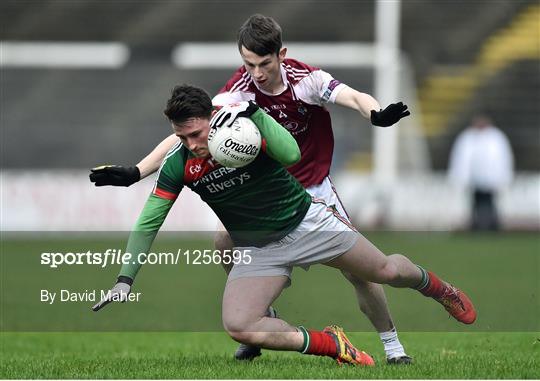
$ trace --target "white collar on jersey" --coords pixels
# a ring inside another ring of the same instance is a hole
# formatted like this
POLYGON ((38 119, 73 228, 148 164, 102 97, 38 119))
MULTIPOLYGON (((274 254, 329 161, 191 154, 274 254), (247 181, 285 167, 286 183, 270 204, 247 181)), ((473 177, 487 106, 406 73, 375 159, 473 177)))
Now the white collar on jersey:
POLYGON ((258 83, 252 78, 252 80, 255 85, 260 92, 266 95, 271 96, 278 96, 285 92, 289 85, 286 72, 283 64, 284 63, 280 64, 280 70, 282 78, 282 81, 284 85, 283 89, 277 93, 271 93, 266 91, 259 87, 258 83))

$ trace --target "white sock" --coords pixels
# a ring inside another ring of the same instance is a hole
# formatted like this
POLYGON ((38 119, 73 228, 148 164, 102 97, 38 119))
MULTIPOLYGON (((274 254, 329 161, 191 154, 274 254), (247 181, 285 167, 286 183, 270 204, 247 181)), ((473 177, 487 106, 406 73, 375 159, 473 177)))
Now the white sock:
POLYGON ((398 336, 397 331, 394 327, 391 331, 383 332, 379 333, 380 338, 384 346, 385 353, 387 358, 394 358, 399 357, 407 355, 406 354, 403 347, 400 342, 398 336))

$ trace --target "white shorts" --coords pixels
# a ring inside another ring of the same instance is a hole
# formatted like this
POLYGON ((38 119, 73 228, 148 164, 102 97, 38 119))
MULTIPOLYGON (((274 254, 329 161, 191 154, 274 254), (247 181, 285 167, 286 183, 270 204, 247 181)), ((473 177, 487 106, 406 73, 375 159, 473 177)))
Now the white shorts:
POLYGON ((340 215, 344 217, 348 220, 350 219, 341 201, 331 180, 328 175, 320 184, 308 187, 306 189, 313 197, 324 200, 328 206, 335 206, 340 215))
POLYGON ((287 276, 290 282, 293 267, 297 266, 308 270, 311 265, 321 263, 326 263, 348 251, 355 244, 359 237, 358 233, 346 218, 340 216, 335 207, 329 206, 319 200, 314 199, 306 215, 298 227, 282 239, 259 248, 255 247, 235 247, 235 250, 241 250, 244 260, 248 255, 251 262, 243 261, 234 265, 228 277, 228 281, 242 277, 287 276))

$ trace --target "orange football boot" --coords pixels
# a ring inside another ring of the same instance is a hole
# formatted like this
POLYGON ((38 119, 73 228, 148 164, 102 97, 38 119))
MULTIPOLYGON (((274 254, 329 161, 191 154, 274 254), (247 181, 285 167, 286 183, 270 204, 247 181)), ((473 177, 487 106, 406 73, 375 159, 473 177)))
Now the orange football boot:
POLYGON ((359 350, 353 346, 344 333, 342 328, 335 325, 330 325, 323 330, 323 332, 331 336, 336 343, 337 351, 336 361, 340 364, 347 364, 367 366, 374 366, 375 362, 371 356, 365 352, 359 350))

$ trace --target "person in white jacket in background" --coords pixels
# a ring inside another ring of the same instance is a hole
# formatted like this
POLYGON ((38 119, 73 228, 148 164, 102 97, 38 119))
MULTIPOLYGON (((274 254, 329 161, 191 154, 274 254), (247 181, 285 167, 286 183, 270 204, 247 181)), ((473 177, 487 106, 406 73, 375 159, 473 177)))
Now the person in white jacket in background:
POLYGON ((461 187, 466 187, 471 193, 472 202, 471 221, 470 230, 484 231, 489 230, 495 231, 500 229, 500 222, 497 210, 496 199, 498 194, 511 183, 513 176, 514 159, 510 143, 506 135, 498 128, 494 126, 490 118, 485 115, 477 115, 473 117, 471 125, 458 135, 451 150, 449 165, 449 180, 454 184, 461 187))

